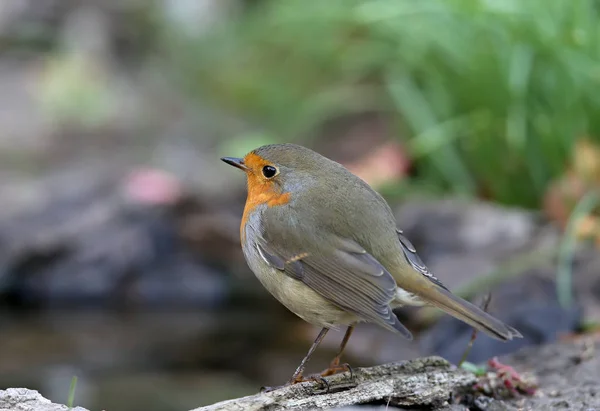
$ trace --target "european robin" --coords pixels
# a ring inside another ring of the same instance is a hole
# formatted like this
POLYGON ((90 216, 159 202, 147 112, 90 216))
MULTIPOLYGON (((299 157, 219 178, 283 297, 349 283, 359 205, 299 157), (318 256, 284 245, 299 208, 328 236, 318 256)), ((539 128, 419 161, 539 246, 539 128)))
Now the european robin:
POLYGON ((322 376, 330 375, 349 368, 340 364, 340 358, 355 325, 360 322, 371 322, 411 339, 411 332, 401 324, 392 309, 406 305, 416 306, 432 305, 497 339, 506 341, 521 336, 519 332, 472 304, 454 295, 429 270, 417 254, 415 248, 397 227, 393 213, 385 200, 366 183, 339 164, 307 148, 291 144, 275 144, 259 147, 242 158, 224 157, 223 161, 246 172, 248 193, 240 229, 242 249, 247 263, 265 288, 287 308, 306 321, 323 328, 290 380, 291 384, 303 381, 303 368, 330 328, 348 327, 338 353, 322 376))

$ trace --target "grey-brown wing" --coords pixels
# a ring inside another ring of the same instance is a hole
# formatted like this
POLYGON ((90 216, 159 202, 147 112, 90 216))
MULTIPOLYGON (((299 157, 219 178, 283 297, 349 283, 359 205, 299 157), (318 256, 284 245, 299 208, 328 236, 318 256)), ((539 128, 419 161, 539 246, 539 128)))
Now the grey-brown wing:
POLYGON ((285 238, 276 230, 271 229, 267 226, 254 236, 256 246, 263 259, 273 267, 302 282, 333 303, 367 321, 378 324, 390 330, 399 332, 409 339, 413 336, 400 322, 389 306, 396 293, 397 286, 393 277, 378 261, 355 242, 330 235, 322 243, 328 244, 327 250, 314 246, 299 246, 303 242, 295 241, 293 232, 286 231, 285 238))
POLYGON ((431 281, 437 285, 449 291, 445 285, 441 281, 435 277, 432 273, 417 254, 416 249, 413 245, 403 233, 402 230, 396 229, 398 236, 402 249, 404 255, 409 264, 417 271, 423 275, 431 281))

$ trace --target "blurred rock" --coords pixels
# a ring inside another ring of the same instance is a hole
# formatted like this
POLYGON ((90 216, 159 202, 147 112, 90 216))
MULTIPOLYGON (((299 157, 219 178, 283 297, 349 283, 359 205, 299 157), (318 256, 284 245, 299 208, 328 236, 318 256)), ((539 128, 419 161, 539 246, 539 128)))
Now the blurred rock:
POLYGON ((9 388, 6 390, 0 390, 0 410, 13 411, 11 410, 30 411, 65 411, 69 410, 76 411, 88 411, 80 406, 70 408, 64 405, 56 404, 43 397, 39 392, 23 388, 9 388))
POLYGON ((571 342, 534 347, 522 350, 505 358, 506 362, 515 367, 518 372, 534 372, 540 388, 537 395, 530 397, 518 398, 510 402, 520 409, 545 410, 567 409, 580 410, 596 410, 600 409, 600 360, 598 353, 600 349, 600 343, 597 335, 585 335, 571 342))
POLYGON ((179 183, 170 181, 167 191, 151 173, 140 188, 139 174, 133 174, 132 179, 126 179, 124 192, 119 178, 101 174, 97 180, 86 175, 81 182, 71 177, 53 184, 61 186, 60 190, 53 190, 37 199, 35 205, 31 204, 0 216, 0 293, 24 306, 33 305, 121 306, 126 305, 156 307, 214 307, 223 304, 228 295, 226 277, 212 270, 187 248, 180 232, 179 218, 175 207, 182 195, 180 191, 168 188, 179 183))
POLYGON ((548 231, 542 219, 535 213, 516 209, 512 209, 482 202, 470 202, 452 199, 439 201, 415 201, 406 203, 397 209, 396 214, 398 225, 413 243, 431 270, 451 288, 482 273, 480 269, 490 269, 516 254, 522 253, 525 249, 534 247, 543 236, 546 241, 550 235, 555 243, 558 239, 558 230, 548 231), (457 258, 461 258, 465 266, 451 263, 457 258))
MULTIPOLYGON (((397 208, 396 215, 398 225, 415 246, 421 257, 435 275, 450 289, 455 289, 465 285, 482 276, 491 273, 507 262, 528 254, 548 252, 558 245, 560 238, 559 230, 553 227, 537 214, 532 212, 504 207, 484 202, 470 202, 463 200, 450 199, 438 201, 409 201, 397 208)), ((542 259, 539 264, 545 267, 552 261, 542 259)))

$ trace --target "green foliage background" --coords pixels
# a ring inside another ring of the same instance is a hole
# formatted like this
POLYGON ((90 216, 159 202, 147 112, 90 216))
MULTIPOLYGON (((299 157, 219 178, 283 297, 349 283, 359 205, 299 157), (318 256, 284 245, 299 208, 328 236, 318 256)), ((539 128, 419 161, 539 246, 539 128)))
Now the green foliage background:
POLYGON ((393 114, 397 137, 405 141, 417 164, 419 179, 445 190, 473 195, 483 193, 499 202, 537 208, 549 181, 564 171, 575 139, 585 135, 598 140, 600 124, 600 33, 598 1, 586 0, 331 0, 323 1, 279 0, 264 2, 213 35, 199 39, 171 36, 170 40, 179 43, 170 59, 179 63, 181 80, 187 89, 217 101, 224 107, 268 128, 280 140, 300 139, 324 120, 340 114, 375 110, 393 114))

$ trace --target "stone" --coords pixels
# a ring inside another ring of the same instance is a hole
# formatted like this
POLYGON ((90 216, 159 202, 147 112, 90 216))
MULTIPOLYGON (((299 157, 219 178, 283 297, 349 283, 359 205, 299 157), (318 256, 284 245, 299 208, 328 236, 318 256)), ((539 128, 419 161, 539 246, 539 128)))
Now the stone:
POLYGON ((79 406, 71 408, 65 405, 53 403, 49 400, 45 398, 37 391, 24 388, 9 388, 5 390, 0 390, 0 411, 85 411, 89 411, 79 406))

